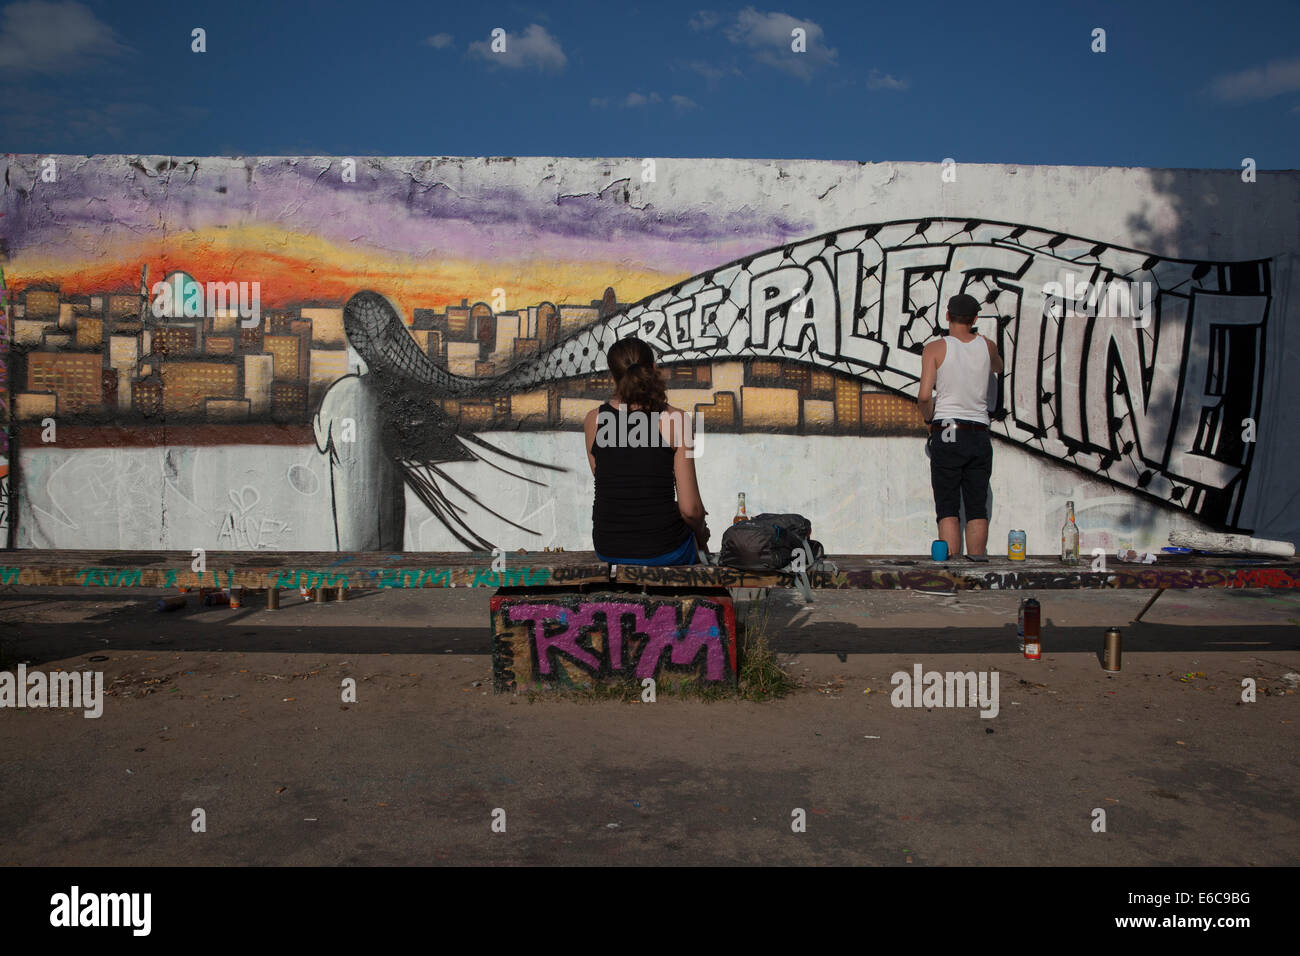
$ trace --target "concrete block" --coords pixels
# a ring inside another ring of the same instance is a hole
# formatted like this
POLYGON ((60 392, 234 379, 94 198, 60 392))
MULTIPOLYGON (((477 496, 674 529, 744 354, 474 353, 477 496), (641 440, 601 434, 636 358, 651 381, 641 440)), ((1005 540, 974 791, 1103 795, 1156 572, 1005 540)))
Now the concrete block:
POLYGON ((592 684, 639 683, 646 677, 692 677, 707 684, 737 684, 736 618, 733 602, 724 589, 680 593, 578 592, 505 588, 490 598, 494 688, 498 692, 535 687, 579 687, 592 684))

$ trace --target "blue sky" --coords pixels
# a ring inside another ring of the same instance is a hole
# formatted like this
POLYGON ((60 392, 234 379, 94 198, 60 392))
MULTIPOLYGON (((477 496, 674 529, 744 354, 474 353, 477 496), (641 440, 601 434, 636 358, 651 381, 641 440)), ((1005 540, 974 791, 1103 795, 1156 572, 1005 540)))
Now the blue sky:
POLYGON ((1248 155, 1263 169, 1295 169, 1300 148, 1300 4, 1293 0, 1221 2, 876 2, 723 4, 710 2, 424 3, 390 0, 299 2, 232 0, 207 3, 63 2, 26 0, 0 5, 0 149, 13 153, 654 156, 926 161, 1234 168, 1248 155), (506 30, 506 54, 487 49, 494 28, 506 30), (191 29, 206 30, 206 53, 191 52, 191 29), (807 52, 791 52, 791 28, 805 30, 807 52), (1093 29, 1105 29, 1106 52, 1091 51, 1093 29))

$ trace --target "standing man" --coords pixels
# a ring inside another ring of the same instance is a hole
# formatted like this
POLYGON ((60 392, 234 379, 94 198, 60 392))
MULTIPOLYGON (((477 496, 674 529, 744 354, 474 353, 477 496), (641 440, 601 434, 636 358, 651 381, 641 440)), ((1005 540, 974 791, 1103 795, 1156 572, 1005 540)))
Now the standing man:
POLYGON ((947 543, 950 556, 960 553, 961 535, 959 516, 964 503, 966 522, 965 536, 968 556, 985 556, 988 536, 987 500, 992 466, 992 453, 988 404, 989 375, 1003 373, 1004 363, 993 342, 973 330, 979 306, 975 298, 967 294, 958 294, 949 299, 947 311, 949 334, 926 345, 922 354, 922 368, 917 401, 930 430, 927 444, 931 462, 931 474, 939 537, 947 543))

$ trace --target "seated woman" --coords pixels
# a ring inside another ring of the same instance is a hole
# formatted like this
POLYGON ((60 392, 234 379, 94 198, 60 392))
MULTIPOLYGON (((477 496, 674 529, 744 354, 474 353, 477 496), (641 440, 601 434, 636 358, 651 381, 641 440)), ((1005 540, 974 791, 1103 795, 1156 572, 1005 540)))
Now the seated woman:
POLYGON ((610 349, 606 358, 615 383, 615 396, 587 414, 584 426, 589 463, 594 475, 593 542, 598 559, 611 564, 664 565, 689 565, 697 563, 697 545, 705 549, 710 536, 698 487, 693 458, 688 455, 686 414, 668 405, 666 391, 649 346, 635 337, 619 340, 610 349))

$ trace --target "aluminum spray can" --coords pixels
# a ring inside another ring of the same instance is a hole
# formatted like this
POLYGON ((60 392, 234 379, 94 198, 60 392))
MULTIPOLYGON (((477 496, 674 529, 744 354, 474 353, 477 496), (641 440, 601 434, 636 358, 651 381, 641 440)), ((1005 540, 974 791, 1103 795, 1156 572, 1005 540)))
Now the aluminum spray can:
POLYGON ((1103 669, 1112 672, 1120 672, 1122 664, 1122 635, 1119 628, 1111 627, 1104 634, 1103 669))

